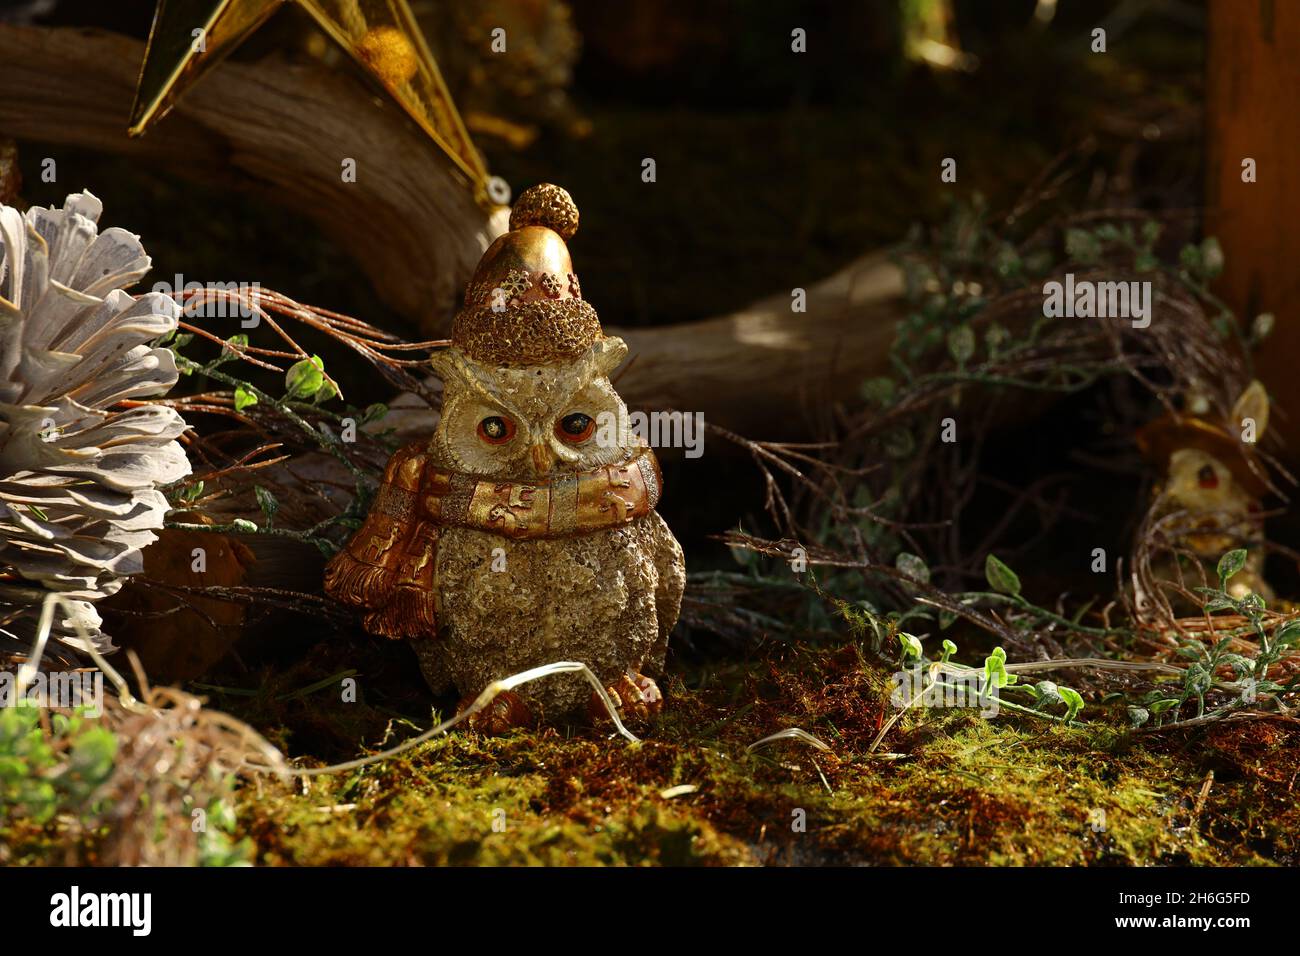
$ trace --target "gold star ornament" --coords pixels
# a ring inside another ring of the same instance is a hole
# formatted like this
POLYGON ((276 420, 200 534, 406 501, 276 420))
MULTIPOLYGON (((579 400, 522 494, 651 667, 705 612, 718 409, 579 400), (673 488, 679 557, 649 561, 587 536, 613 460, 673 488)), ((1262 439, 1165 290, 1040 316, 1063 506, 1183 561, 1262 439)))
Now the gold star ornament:
POLYGON ((468 178, 481 200, 506 201, 494 195, 500 181, 491 179, 467 131, 406 0, 158 0, 134 101, 128 134, 138 137, 166 114, 184 92, 286 3, 294 3, 311 15, 320 28, 375 78, 468 178))

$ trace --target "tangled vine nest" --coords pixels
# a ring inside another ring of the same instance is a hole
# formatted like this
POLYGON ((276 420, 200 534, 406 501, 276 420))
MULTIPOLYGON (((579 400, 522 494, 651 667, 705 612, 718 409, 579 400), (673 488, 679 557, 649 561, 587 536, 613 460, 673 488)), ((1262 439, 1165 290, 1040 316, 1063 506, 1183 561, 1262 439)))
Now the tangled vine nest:
MULTIPOLYGON (((1169 511, 1161 496, 1144 493, 1158 477, 1140 460, 1133 433, 1163 411, 1229 420, 1232 403, 1251 379, 1250 352, 1267 332, 1266 323, 1241 324, 1208 288, 1223 258, 1213 239, 1194 244, 1184 221, 1121 208, 1047 219, 1027 234, 976 206, 954 205, 950 220, 900 249, 912 312, 895 330, 891 375, 864 383, 862 406, 829 410, 819 445, 793 446, 726 436, 748 450, 767 483, 767 534, 735 530, 720 537, 736 551, 754 556, 743 574, 709 575, 687 608, 701 624, 743 638, 772 632, 771 621, 790 621, 792 575, 772 560, 811 572, 812 589, 851 620, 875 622, 871 640, 891 657, 898 633, 923 627, 934 643, 957 620, 967 636, 980 632, 1032 668, 1073 670, 1086 690, 1124 690, 1134 702, 1157 699, 1166 706, 1197 700, 1210 714, 1288 719, 1285 699, 1295 688, 1294 614, 1286 609, 1209 607, 1197 614, 1216 576, 1184 542, 1209 516, 1169 511), (1136 489, 1130 508, 1131 543, 1079 592, 1037 605, 1006 582, 993 586, 989 558, 1041 554, 1043 548, 1080 548, 1062 518, 1081 526, 1091 518, 1071 506, 1064 487, 1084 478, 1136 489), (1084 280, 1151 282, 1153 318, 1147 325, 1116 315, 1045 319, 1043 282, 1069 274, 1084 280), (1041 474, 1019 467, 1013 479, 1000 479, 989 464, 998 438, 1032 422, 1035 430, 1075 399, 1072 442, 1070 474, 1041 474), (1269 701, 1245 706, 1233 698, 1253 667, 1269 701), (744 615, 727 605, 740 593, 755 603, 744 615), (1166 581, 1159 570, 1181 561, 1186 574, 1166 581), (1185 687, 1170 694, 1170 677, 1183 679, 1185 687)), ((1295 481, 1264 444, 1257 452, 1275 494, 1295 481)), ((1268 550, 1295 559, 1297 554, 1270 542, 1268 550)), ((1242 538, 1230 547, 1262 546, 1242 538)))

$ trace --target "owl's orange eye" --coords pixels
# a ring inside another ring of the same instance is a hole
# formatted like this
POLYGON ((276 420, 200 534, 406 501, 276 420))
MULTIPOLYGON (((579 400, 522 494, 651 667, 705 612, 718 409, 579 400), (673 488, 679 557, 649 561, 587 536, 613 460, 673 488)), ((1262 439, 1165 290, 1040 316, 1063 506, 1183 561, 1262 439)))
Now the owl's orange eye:
POLYGON ((1206 464, 1198 472, 1198 483, 1202 488, 1211 489, 1218 487, 1218 477, 1213 466, 1206 464))
POLYGON ((515 435, 515 425, 510 419, 500 416, 490 416, 482 420, 477 427, 478 436, 487 443, 494 445, 501 445, 510 440, 515 435))
POLYGON ((557 436, 570 444, 578 444, 587 440, 592 435, 595 425, 594 419, 584 413, 574 413, 564 417, 557 422, 555 429, 557 436))

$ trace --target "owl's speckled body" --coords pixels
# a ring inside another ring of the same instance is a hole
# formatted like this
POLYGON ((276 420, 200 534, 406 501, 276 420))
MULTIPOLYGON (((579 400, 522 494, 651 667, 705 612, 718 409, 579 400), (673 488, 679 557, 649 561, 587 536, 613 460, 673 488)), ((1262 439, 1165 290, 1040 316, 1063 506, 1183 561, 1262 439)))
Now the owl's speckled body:
MULTIPOLYGON (((430 687, 475 698, 491 681, 556 661, 581 661, 597 676, 626 717, 648 717, 663 703, 655 679, 662 671, 668 639, 679 613, 685 578, 682 549, 655 510, 663 482, 653 455, 630 431, 627 410, 608 377, 628 355, 624 341, 603 334, 595 311, 582 298, 565 243, 577 228, 577 211, 566 191, 541 185, 523 193, 512 212, 511 229, 488 248, 467 290, 465 305, 454 322, 450 346, 432 356, 433 371, 443 380, 442 413, 427 446, 409 446, 394 456, 366 524, 327 569, 326 588, 342 601, 365 609, 372 632, 410 639, 430 687)), ((484 720, 492 730, 542 719, 564 721, 590 708, 592 689, 579 674, 549 676, 505 693, 484 720)))
MULTIPOLYGON (((438 638, 414 642, 427 681, 439 691, 453 685, 463 693, 474 693, 495 679, 560 659, 585 662, 607 686, 630 670, 655 679, 661 675, 670 630, 677 619, 685 580, 682 551, 663 520, 653 512, 622 528, 594 532, 580 537, 511 542, 489 532, 466 528, 449 529, 442 539, 437 573, 441 588, 442 627, 438 638)), ((580 676, 556 675, 520 688, 550 720, 574 715, 587 707, 592 688, 580 676)))

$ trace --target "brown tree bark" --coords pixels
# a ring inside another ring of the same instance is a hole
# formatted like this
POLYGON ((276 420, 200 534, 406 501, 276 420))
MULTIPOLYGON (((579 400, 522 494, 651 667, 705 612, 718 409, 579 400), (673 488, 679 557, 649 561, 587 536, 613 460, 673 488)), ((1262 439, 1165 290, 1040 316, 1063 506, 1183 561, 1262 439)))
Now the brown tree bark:
POLYGON ((1275 314, 1276 324, 1270 340, 1255 356, 1258 374, 1268 388, 1279 414, 1271 425, 1287 443, 1287 457, 1295 464, 1300 458, 1300 377, 1295 370, 1296 355, 1300 355, 1300 270, 1295 263, 1300 252, 1300 176, 1296 173, 1300 150, 1300 127, 1295 106, 1300 92, 1300 4, 1283 0, 1210 0, 1207 27, 1208 38, 1206 152, 1207 234, 1218 236, 1225 251, 1225 268, 1216 290, 1246 323, 1261 311, 1275 314), (1243 182, 1243 160, 1254 159, 1256 182, 1243 182))

